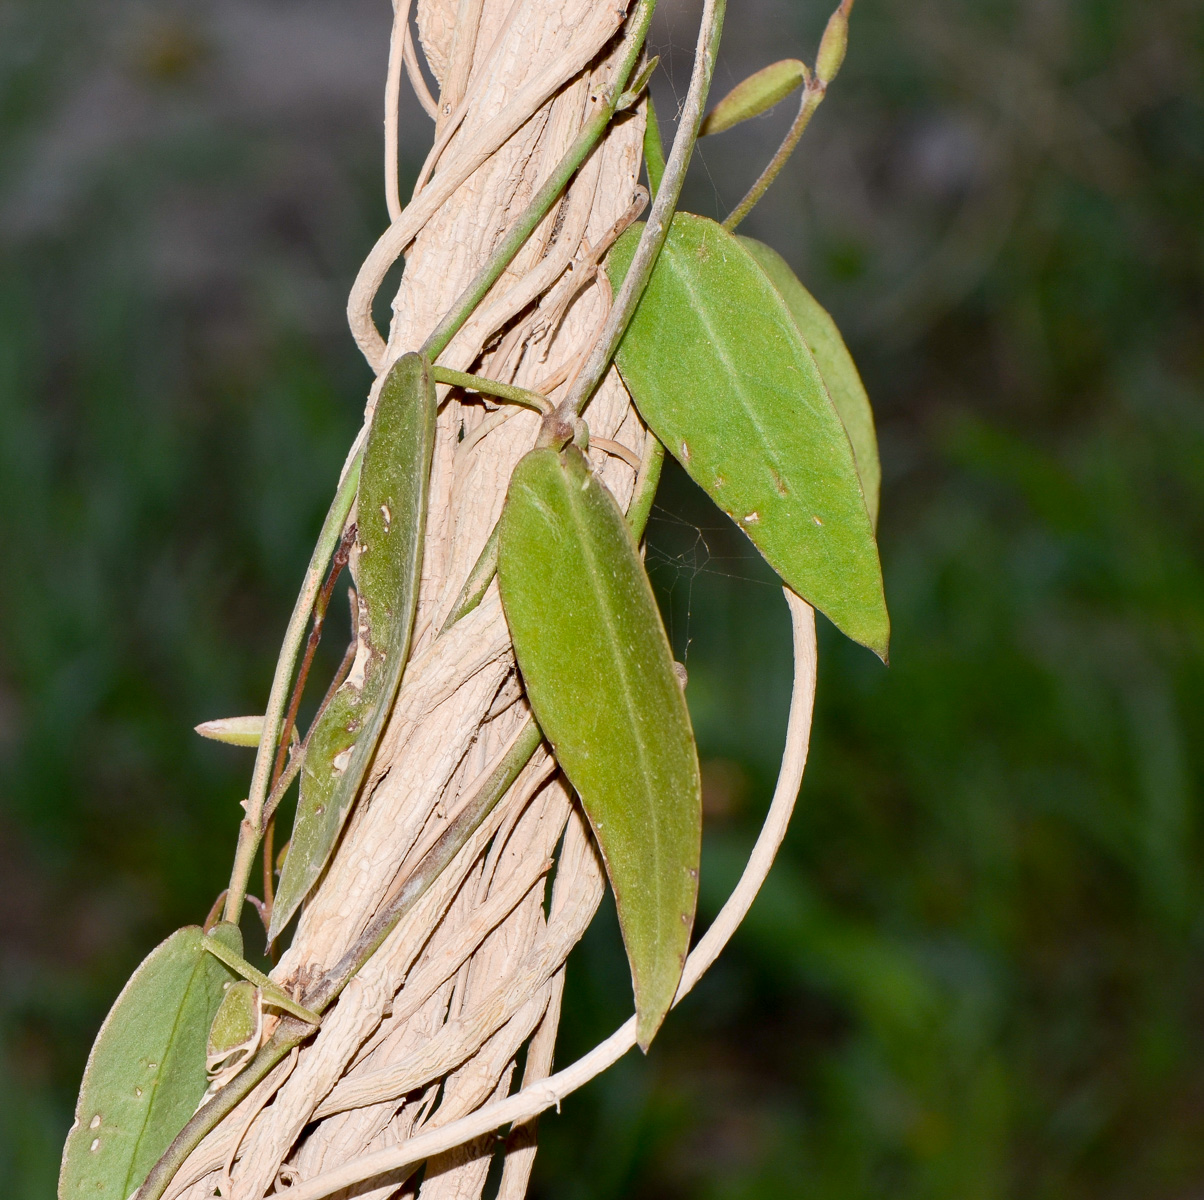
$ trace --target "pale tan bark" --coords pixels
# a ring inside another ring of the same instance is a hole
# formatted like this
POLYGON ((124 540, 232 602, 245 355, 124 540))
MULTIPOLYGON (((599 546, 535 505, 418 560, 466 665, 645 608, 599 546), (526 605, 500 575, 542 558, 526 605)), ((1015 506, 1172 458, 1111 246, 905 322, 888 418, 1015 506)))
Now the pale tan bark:
MULTIPOLYGON (((463 1116, 509 1091, 517 1054, 534 1035, 524 1078, 530 1084, 550 1072, 564 961, 600 902, 604 879, 587 827, 542 749, 457 859, 346 990, 290 1070, 280 1068, 195 1151, 168 1194, 201 1198, 219 1186, 239 1200, 251 1200, 463 1116), (546 916, 544 879, 557 854, 556 882, 546 916)), ((297 935, 272 977, 289 984, 309 979, 338 960, 454 813, 458 802, 489 769, 526 719, 495 584, 477 609, 440 637, 439 631, 499 515, 510 472, 538 434, 536 415, 453 393, 440 411, 413 657, 366 787, 324 878, 303 910, 297 935)), ((356 331, 380 375, 403 353, 418 347, 480 267, 579 131, 596 90, 614 70, 606 40, 622 19, 612 0, 417 0, 422 45, 441 84, 438 151, 425 184, 392 228, 416 221, 383 355, 370 332, 356 331), (515 125, 513 106, 541 93, 558 63, 566 66, 553 94, 515 125), (457 179, 506 120, 516 130, 461 182, 457 179), (591 38, 604 49, 581 71, 572 65, 591 38)), ((635 114, 617 123, 441 361, 558 395, 571 380, 607 312, 610 292, 602 279, 539 304, 576 261, 579 268, 636 195, 643 118, 635 114)), ((424 1200, 459 1200, 480 1194, 495 1143, 488 1137, 430 1161, 419 1190, 424 1200)), ((640 454, 646 434, 613 370, 586 413, 592 432, 640 454)), ((514 1200, 524 1192, 534 1146, 530 1127, 511 1138, 502 1195, 514 1200)), ((594 465, 623 505, 630 496, 635 472, 619 458, 591 451, 594 465)), ((388 1197, 411 1185, 396 1177, 357 1195, 388 1197)))

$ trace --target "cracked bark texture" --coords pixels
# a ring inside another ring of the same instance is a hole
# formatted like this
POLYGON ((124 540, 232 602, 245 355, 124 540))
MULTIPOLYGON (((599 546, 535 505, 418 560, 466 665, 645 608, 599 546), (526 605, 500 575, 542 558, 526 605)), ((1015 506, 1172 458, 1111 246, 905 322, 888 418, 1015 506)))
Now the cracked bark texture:
MULTIPOLYGON (((318 1035, 272 1073, 193 1154, 168 1194, 196 1200, 216 1193, 251 1200, 461 1116, 512 1089, 518 1054, 526 1044, 524 1084, 550 1073, 566 956, 592 918, 603 893, 604 877, 586 822, 543 748, 460 854, 328 1012, 318 1035), (558 867, 550 900, 544 882, 554 861, 558 867)), ((438 634, 499 515, 511 470, 537 437, 537 415, 442 388, 420 596, 411 661, 369 778, 328 869, 303 910, 296 935, 272 977, 286 984, 304 981, 336 962, 511 743, 527 715, 495 582, 478 608, 442 635, 438 634)), ((530 82, 563 63, 559 86, 426 220, 409 244, 377 381, 402 353, 418 347, 478 270, 576 136, 615 66, 615 38, 624 14, 610 0, 417 0, 420 41, 442 90, 435 145, 413 200, 445 184, 479 151, 482 131, 531 92, 530 82), (573 64, 596 45, 584 71, 573 64)), ((577 292, 573 276, 636 195, 644 117, 637 111, 617 121, 440 362, 560 396, 587 353, 610 304, 606 279, 592 279, 577 292)), ((355 1193, 362 1198, 417 1194, 425 1200, 453 1200, 480 1195, 497 1143, 489 1137, 427 1163, 421 1178, 384 1178, 355 1193)), ((585 413, 592 432, 642 453, 645 432, 613 368, 585 413)), ((534 1153, 534 1126, 514 1129, 506 1144, 500 1196, 512 1200, 524 1195, 534 1153)), ((635 472, 621 460, 591 450, 591 461, 623 506, 631 495, 635 472)))

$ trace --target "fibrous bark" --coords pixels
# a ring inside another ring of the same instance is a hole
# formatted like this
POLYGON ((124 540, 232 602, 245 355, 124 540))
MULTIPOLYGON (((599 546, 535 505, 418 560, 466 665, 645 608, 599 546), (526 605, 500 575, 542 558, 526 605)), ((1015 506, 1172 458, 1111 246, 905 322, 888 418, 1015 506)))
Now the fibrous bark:
MULTIPOLYGON (((603 896, 603 874, 586 822, 542 748, 455 860, 328 1011, 318 1034, 283 1063, 194 1152, 168 1194, 197 1198, 215 1193, 251 1200, 464 1115, 509 1091, 525 1044, 524 1084, 550 1072, 566 957, 603 896), (556 863, 550 899, 545 880, 556 863)), ((272 977, 288 987, 317 977, 349 947, 505 750, 527 717, 495 584, 474 612, 440 632, 500 513, 510 472, 538 435, 538 415, 454 391, 441 400, 419 603, 411 661, 368 780, 329 867, 301 914, 300 927, 272 977)), ((418 0, 417 17, 422 46, 442 89, 433 151, 413 198, 373 253, 351 299, 352 325, 380 380, 399 355, 420 346, 569 147, 614 69, 614 37, 625 15, 609 0, 418 0), (372 288, 402 248, 406 263, 385 345, 366 324, 372 288)), ((644 120, 637 111, 615 122, 540 227, 439 361, 558 397, 573 379, 608 310, 606 279, 589 277, 595 250, 635 198, 644 120)), ((400 1174, 355 1195, 377 1197, 414 1192, 429 1200, 478 1195, 496 1144, 488 1136, 427 1162, 420 1184, 400 1174)), ((592 433, 642 453, 645 431, 613 369, 586 412, 592 433)), ((524 1194, 535 1146, 532 1127, 514 1129, 506 1145, 501 1196, 514 1200, 524 1194)), ((594 465, 622 505, 631 494, 635 471, 620 458, 592 451, 594 465)))

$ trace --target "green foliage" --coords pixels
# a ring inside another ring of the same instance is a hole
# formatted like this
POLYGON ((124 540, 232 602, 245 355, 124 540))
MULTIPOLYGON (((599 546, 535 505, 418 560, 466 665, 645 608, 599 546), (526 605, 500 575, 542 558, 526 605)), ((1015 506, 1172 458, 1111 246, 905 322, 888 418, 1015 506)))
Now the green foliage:
POLYGON ((770 247, 751 238, 742 237, 738 240, 746 247, 785 302, 813 356, 822 378, 851 443, 865 502, 872 524, 876 527, 878 518, 881 472, 873 413, 858 371, 840 333, 831 317, 806 289, 782 257, 770 247))
MULTIPOLYGON (((223 986, 233 978, 227 968, 204 949, 204 933, 194 925, 177 931, 152 951, 131 977, 107 1016, 89 1056, 75 1112, 75 1121, 64 1150, 58 1193, 60 1200, 79 1197, 126 1200, 193 1113, 206 1088, 205 1053, 210 1028, 223 1001, 223 986)), ((242 940, 235 926, 219 925, 212 935, 237 952, 241 952, 242 940)))
MULTIPOLYGON (((1191 6, 1166 0, 1050 5, 1046 4, 857 5, 851 54, 794 162, 749 219, 747 231, 778 247, 840 324, 874 398, 886 476, 881 541, 894 629, 890 672, 822 628, 817 723, 799 810, 768 888, 733 945, 654 1043, 541 1123, 536 1200, 880 1200, 1004 1200, 1181 1200, 1204 1182, 1200 817, 1204 772, 1204 520, 1199 217, 1204 186, 1204 48, 1191 6)), ((215 99, 204 72, 162 89, 131 70, 120 9, 16 0, 5 77, 3 207, 31 177, 64 189, 63 216, 26 235, 3 226, 0 301, 0 862, 7 897, 0 995, 0 1187, 15 1200, 50 1196, 83 1064, 102 1017, 147 946, 206 912, 227 870, 248 755, 192 735, 196 721, 262 705, 285 617, 361 411, 369 375, 348 343, 340 293, 382 222, 376 77, 346 109, 306 90, 316 120, 290 118, 304 78, 281 43, 279 113, 245 115, 239 95, 275 96, 271 74, 215 99), (178 126, 104 126, 104 143, 71 142, 97 73, 178 126), (77 152, 64 183, 32 151, 43 142, 77 152)), ((677 656, 686 662, 707 807, 699 923, 710 917, 752 840, 776 765, 789 678, 787 621, 771 572, 671 463, 650 524, 648 560, 677 656)), ((599 924, 572 963, 556 1060, 565 1063, 630 1013, 618 927, 599 924)), ((776 143, 781 112, 708 141, 685 205, 721 217, 776 143)), ((752 7, 730 42, 734 79, 782 54, 813 54, 827 7, 752 7)), ((344 641, 339 630, 314 671, 329 679, 344 641)), ((213 78, 228 80, 221 42, 214 42, 213 78)))
POLYGON ((501 594, 525 688, 536 717, 560 764, 580 796, 597 838, 614 892, 634 986, 639 1044, 646 1050, 674 998, 689 944, 697 895, 701 815, 698 764, 691 724, 657 606, 624 515, 579 450, 571 446, 560 452, 550 448, 531 451, 514 470, 500 526, 498 570, 501 594))
MULTIPOLYGON (((877 550, 850 443, 811 354, 786 304, 740 241, 706 218, 679 212, 616 360, 643 418, 689 473, 753 541, 791 588, 830 618, 842 631, 886 658, 889 629, 877 550)), ((635 228, 618 241, 607 263, 615 282, 623 278, 639 237, 635 228)))
POLYGON ((428 361, 415 353, 399 358, 382 386, 366 445, 357 501, 358 582, 361 632, 369 650, 362 677, 350 677, 336 692, 314 731, 301 773, 301 793, 294 827, 271 916, 269 942, 279 935, 321 873, 358 792, 398 688, 408 655, 419 584, 431 458, 434 446, 436 395, 428 361))

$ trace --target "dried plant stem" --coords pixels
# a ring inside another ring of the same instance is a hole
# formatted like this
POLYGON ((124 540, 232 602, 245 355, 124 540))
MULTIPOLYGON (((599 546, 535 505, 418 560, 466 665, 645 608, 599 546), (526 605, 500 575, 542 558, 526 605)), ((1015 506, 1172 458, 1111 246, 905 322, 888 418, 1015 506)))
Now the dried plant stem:
POLYGON ((542 221, 574 175, 601 139, 613 118, 619 98, 640 54, 655 5, 655 0, 640 0, 624 39, 624 55, 614 77, 604 93, 592 99, 596 109, 560 162, 486 264, 457 300, 448 314, 426 340, 423 349, 434 361, 472 314, 542 221))
POLYGON ((690 85, 667 164, 641 237, 627 273, 600 335, 569 393, 557 408, 562 427, 568 424, 568 416, 581 414, 607 370, 646 286, 668 231, 697 139, 721 38, 726 0, 705 0, 690 85))
POLYGON ((588 65, 615 33, 625 15, 609 6, 599 6, 593 19, 575 35, 571 48, 526 83, 503 110, 489 121, 411 203, 378 240, 366 258, 352 286, 348 304, 348 318, 354 337, 373 369, 378 372, 385 366, 386 344, 373 323, 371 309, 376 294, 389 269, 421 229, 458 188, 506 142, 559 89, 588 65))
POLYGON ((402 212, 399 192, 398 133, 400 89, 400 78, 404 59, 412 0, 395 0, 393 27, 391 37, 385 89, 384 159, 385 191, 387 209, 391 221, 396 221, 402 212))
MULTIPOLYGON (((407 913, 415 906, 508 790, 543 739, 538 728, 532 720, 526 722, 460 812, 425 855, 391 901, 384 906, 358 940, 316 986, 303 996, 303 1007, 321 1016, 407 913)), ((159 1200, 180 1166, 204 1136, 224 1119, 288 1053, 314 1033, 314 1026, 286 1015, 265 1046, 239 1075, 193 1116, 149 1174, 137 1196, 137 1200, 159 1200)))
MULTIPOLYGON (((767 876, 786 831, 800 787, 808 751, 816 674, 815 613, 803 600, 786 591, 793 627, 795 670, 784 754, 770 809, 741 877, 726 903, 688 957, 674 1004, 685 997, 721 952, 746 915, 767 876)), ((319 1200, 378 1176, 414 1166, 431 1157, 507 1125, 524 1122, 560 1102, 631 1050, 636 1044, 635 1016, 573 1065, 506 1098, 458 1120, 295 1185, 289 1192, 290 1200, 319 1200)))

